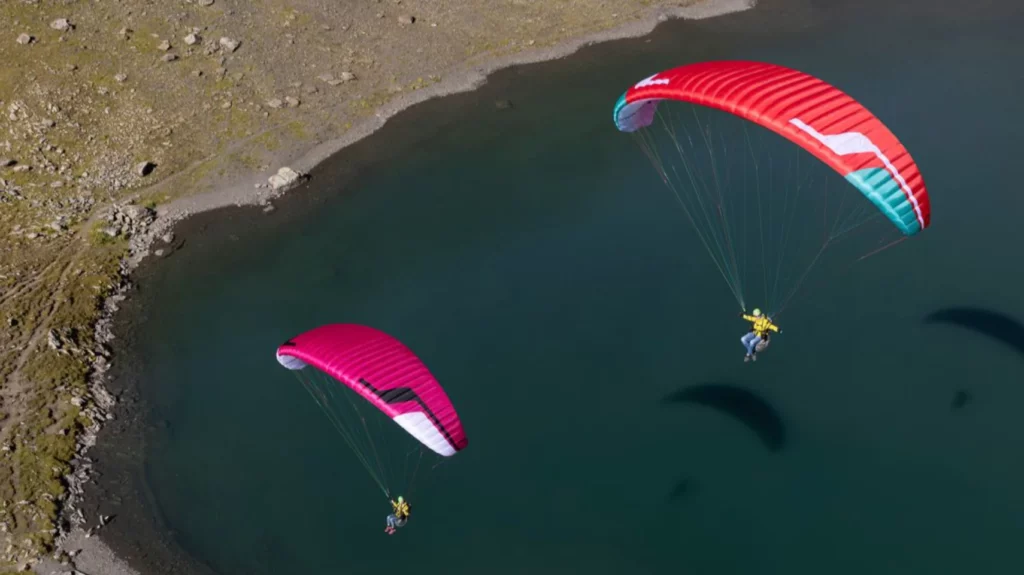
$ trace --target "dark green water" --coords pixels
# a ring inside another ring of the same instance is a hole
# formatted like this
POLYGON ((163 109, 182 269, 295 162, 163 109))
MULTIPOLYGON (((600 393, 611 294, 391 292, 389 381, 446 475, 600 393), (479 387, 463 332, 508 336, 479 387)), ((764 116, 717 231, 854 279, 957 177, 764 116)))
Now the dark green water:
POLYGON ((991 2, 967 18, 928 2, 912 2, 892 13, 881 3, 821 4, 768 3, 743 16, 663 27, 651 39, 600 46, 564 61, 500 73, 482 92, 431 103, 401 117, 361 146, 361 156, 377 156, 354 174, 340 163, 315 173, 314 189, 290 199, 271 217, 242 209, 203 215, 185 225, 186 248, 143 274, 129 350, 150 421, 160 425, 147 435, 146 474, 156 508, 183 548, 224 574, 418 572, 433 573, 1014 573, 1024 569, 1017 536, 1024 525, 1021 409, 1024 405, 1024 358, 974 334, 920 323, 929 311, 951 305, 982 305, 1024 317, 1019 235, 1012 231, 1024 204, 1017 183, 1024 44, 1015 39, 1024 19, 1011 2, 991 2), (933 199, 933 228, 852 270, 824 266, 836 279, 806 293, 786 316, 786 332, 757 365, 743 365, 735 303, 636 144, 612 126, 611 107, 626 86, 663 68, 710 57, 763 59, 802 69, 847 89, 892 127, 920 164, 933 199), (471 447, 434 471, 416 495, 414 519, 394 538, 382 534, 387 503, 303 390, 274 360, 275 346, 298 332, 329 322, 360 322, 386 330, 413 348, 442 381, 463 419, 471 447), (753 390, 778 410, 786 426, 785 447, 772 454, 746 428, 712 410, 659 403, 676 389, 706 381, 729 381, 753 390), (976 399, 962 411, 948 408, 956 389, 968 389, 976 399), (683 478, 692 486, 681 498, 668 495, 683 478), (498 98, 512 99, 514 110, 495 110, 498 98))

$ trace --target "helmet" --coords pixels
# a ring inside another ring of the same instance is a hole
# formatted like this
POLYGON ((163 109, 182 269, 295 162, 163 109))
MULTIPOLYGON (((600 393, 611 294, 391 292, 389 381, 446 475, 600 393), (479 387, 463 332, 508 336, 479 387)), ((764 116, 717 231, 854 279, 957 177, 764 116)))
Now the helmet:
POLYGON ((752 315, 756 317, 760 317, 761 315, 761 311, 759 308, 755 308, 752 313, 752 315))
POLYGON ((397 501, 400 503, 404 502, 403 496, 398 496, 397 501))

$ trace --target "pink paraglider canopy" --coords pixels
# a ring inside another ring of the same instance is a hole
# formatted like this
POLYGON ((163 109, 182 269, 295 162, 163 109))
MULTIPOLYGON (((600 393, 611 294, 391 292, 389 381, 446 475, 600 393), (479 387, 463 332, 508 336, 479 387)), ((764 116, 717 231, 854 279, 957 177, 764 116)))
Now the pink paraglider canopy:
POLYGON ((294 371, 313 366, 355 391, 391 418, 415 438, 438 454, 448 457, 465 448, 468 441, 455 409, 442 387, 415 354, 395 338, 373 328, 352 324, 330 324, 302 333, 279 347, 276 356, 282 366, 294 371))

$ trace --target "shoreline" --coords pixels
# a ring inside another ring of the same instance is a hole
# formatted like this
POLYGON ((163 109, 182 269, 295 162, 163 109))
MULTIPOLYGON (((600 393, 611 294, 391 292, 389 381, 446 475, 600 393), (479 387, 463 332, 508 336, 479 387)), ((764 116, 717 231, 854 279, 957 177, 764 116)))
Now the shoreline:
MULTIPOLYGON (((619 27, 568 40, 551 47, 528 50, 500 57, 482 64, 459 67, 454 74, 431 86, 397 96, 376 110, 373 115, 359 122, 340 137, 316 144, 306 151, 290 158, 279 158, 285 164, 301 173, 306 173, 346 148, 366 138, 384 126, 388 119, 425 101, 475 90, 485 84, 489 76, 504 69, 565 58, 590 45, 647 36, 660 24, 672 20, 699 20, 721 16, 755 8, 758 0, 707 0, 699 5, 673 8, 651 8, 644 17, 619 27)), ((272 169, 268 172, 256 172, 241 181, 204 194, 177 199, 158 210, 158 219, 171 219, 176 221, 194 214, 230 206, 256 205, 277 198, 282 194, 255 187, 266 183, 267 177, 276 171, 272 169)))
MULTIPOLYGON (((177 199, 156 209, 155 217, 131 238, 127 255, 120 261, 117 284, 104 302, 100 318, 95 325, 95 339, 100 350, 88 378, 92 403, 84 411, 93 422, 79 437, 71 471, 65 478, 69 490, 61 514, 61 527, 56 539, 53 557, 40 560, 33 568, 39 574, 79 572, 95 575, 142 574, 103 542, 102 528, 110 518, 106 515, 86 518, 85 506, 99 507, 86 492, 87 485, 95 483, 95 472, 88 451, 97 444, 99 434, 115 419, 114 412, 124 400, 115 398, 109 390, 111 365, 110 348, 115 340, 115 321, 133 286, 131 276, 161 238, 174 251, 173 227, 190 216, 223 208, 264 205, 302 187, 302 180, 274 191, 266 185, 268 176, 276 172, 276 167, 267 172, 252 171, 213 191, 177 199)), ((452 75, 431 86, 396 96, 337 138, 314 143, 311 147, 300 150, 293 148, 276 155, 277 167, 287 166, 304 175, 384 127, 389 119, 426 101, 475 90, 486 84, 490 75, 507 68, 563 59, 588 46, 614 41, 639 38, 651 34, 659 24, 673 20, 701 20, 756 8, 757 0, 708 0, 693 7, 652 7, 644 16, 621 26, 570 39, 552 46, 504 55, 482 63, 458 66, 452 75)), ((173 185, 173 176, 153 187, 173 185)), ((111 205, 95 217, 100 217, 115 206, 111 205)), ((143 189, 132 195, 136 198, 147 190, 143 189)), ((182 553, 179 548, 169 553, 182 553)))

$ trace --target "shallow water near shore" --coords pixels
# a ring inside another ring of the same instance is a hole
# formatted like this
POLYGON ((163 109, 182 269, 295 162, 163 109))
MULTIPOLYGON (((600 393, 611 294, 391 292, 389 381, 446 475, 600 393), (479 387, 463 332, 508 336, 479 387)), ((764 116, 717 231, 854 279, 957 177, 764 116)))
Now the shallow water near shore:
MULTIPOLYGON (((500 72, 481 91, 421 105, 316 172, 311 187, 283 200, 269 217, 254 208, 201 214, 178 228, 186 248, 142 272, 122 323, 121 388, 138 382, 142 434, 123 441, 144 445, 148 508, 180 547, 219 573, 362 573, 413 569, 429 573, 855 573, 1016 572, 1024 568, 1014 537, 1024 523, 1020 458, 1023 359, 977 336, 920 323, 931 310, 953 305, 982 305, 1024 318, 1013 218, 1024 206, 1015 190, 1016 112, 1024 81, 1015 71, 1024 49, 1014 38, 1024 19, 1009 3, 992 2, 966 17, 930 2, 909 2, 880 20, 883 3, 766 3, 751 12, 703 22, 666 24, 651 37, 590 48, 566 60, 500 72), (894 130, 920 165, 933 198, 933 228, 849 273, 835 266, 822 269, 843 278, 808 292, 786 317, 786 335, 754 366, 742 364, 735 304, 635 142, 613 129, 611 107, 626 86, 663 68, 712 57, 775 61, 817 75, 855 95, 894 130), (387 503, 303 390, 274 361, 275 346, 298 332, 329 322, 365 323, 400 337, 436 372, 458 409, 470 439, 469 449, 434 470, 418 489, 413 520, 394 538, 382 534, 387 503), (784 449, 772 453, 736 421, 694 406, 663 406, 660 399, 683 386, 725 380, 756 391, 780 413, 786 428, 784 449), (961 411, 948 407, 956 389, 969 389, 975 400, 961 411), (681 480, 690 487, 680 497, 669 497, 681 480)), ((125 474, 124 445, 97 451, 103 481, 121 481, 125 474)), ((114 549, 131 554, 145 528, 114 520, 107 535, 114 549)))

